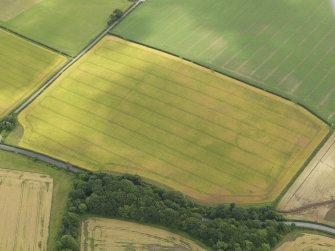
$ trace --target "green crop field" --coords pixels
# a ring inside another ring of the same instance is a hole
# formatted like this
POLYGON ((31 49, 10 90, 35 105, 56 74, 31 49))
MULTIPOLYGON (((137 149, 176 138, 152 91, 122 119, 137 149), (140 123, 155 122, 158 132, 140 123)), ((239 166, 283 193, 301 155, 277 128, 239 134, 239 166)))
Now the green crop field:
POLYGON ((37 99, 20 114, 18 118, 24 129, 19 145, 58 158, 94 171, 106 171, 137 174, 155 182, 180 191, 197 200, 208 203, 218 203, 232 201, 243 203, 266 202, 274 200, 328 132, 328 127, 315 117, 297 105, 283 99, 164 53, 113 37, 106 37, 92 50, 67 71, 37 99))
POLYGON ((335 123, 335 88, 334 84, 335 74, 335 17, 330 0, 304 0, 288 1, 280 0, 276 1, 260 0, 247 1, 240 0, 147 0, 111 32, 117 35, 168 51, 211 68, 238 78, 286 97, 303 104, 331 123, 335 123))
POLYGON ((45 81, 68 60, 64 57, 27 41, 0 29, 0 100, 0 118, 2 117, 26 98, 40 85, 45 81))
MULTIPOLYGON (((131 2, 127 0, 39 0, 32 4, 32 0, 20 0, 21 4, 14 4, 18 1, 13 1, 5 5, 7 8, 0 8, 0 24, 32 39, 53 48, 73 56, 81 50, 105 28, 110 14, 117 8, 124 10, 130 6, 131 2), (11 8, 11 18, 1 19, 1 16, 5 17, 9 15, 5 10, 11 8), (23 9, 25 5, 29 4, 30 8, 23 9), (18 13, 13 14, 14 10, 18 13)), ((7 0, 0 0, 0 5, 2 1, 9 1, 7 0)))

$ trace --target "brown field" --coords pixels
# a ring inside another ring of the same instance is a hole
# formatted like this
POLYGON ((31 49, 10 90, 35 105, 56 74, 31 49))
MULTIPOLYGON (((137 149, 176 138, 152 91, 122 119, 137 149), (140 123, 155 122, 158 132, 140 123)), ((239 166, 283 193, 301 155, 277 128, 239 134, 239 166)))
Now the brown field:
POLYGON ((302 218, 320 222, 328 221, 335 222, 335 217, 333 216, 335 197, 335 188, 334 184, 335 176, 335 134, 333 134, 322 148, 309 164, 283 197, 279 204, 279 210, 293 214, 299 218, 304 217, 302 218))
POLYGON ((16 250, 42 251, 47 250, 48 231, 53 188, 53 181, 49 176, 40 174, 2 169, 0 169, 0 199, 1 203, 0 212, 0 251, 18 251, 16 250))
POLYGON ((315 234, 302 234, 304 235, 300 236, 294 240, 286 242, 276 249, 276 251, 331 251, 335 250, 335 239, 328 237, 315 234))
POLYGON ((104 250, 113 251, 129 251, 127 250, 136 251, 162 251, 166 250, 173 251, 204 251, 206 250, 192 241, 181 236, 162 229, 130 222, 108 219, 91 218, 87 220, 82 224, 81 245, 81 251, 100 251, 104 250))

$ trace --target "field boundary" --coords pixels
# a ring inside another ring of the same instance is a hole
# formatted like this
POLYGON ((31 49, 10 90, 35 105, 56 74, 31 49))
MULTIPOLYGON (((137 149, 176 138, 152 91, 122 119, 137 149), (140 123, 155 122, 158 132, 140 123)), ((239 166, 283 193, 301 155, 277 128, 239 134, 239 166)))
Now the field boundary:
POLYGON ((320 115, 303 104, 300 103, 291 98, 284 96, 281 95, 272 91, 261 87, 256 85, 249 81, 245 80, 244 79, 225 72, 216 70, 209 67, 205 65, 187 58, 185 58, 177 54, 152 46, 143 43, 130 39, 128 39, 120 35, 115 34, 111 32, 111 35, 130 42, 156 50, 184 60, 188 62, 210 70, 216 73, 223 75, 240 82, 258 89, 259 90, 264 91, 271 94, 284 99, 297 105, 303 108, 307 111, 312 114, 323 122, 330 127, 335 128, 335 124, 329 122, 322 117, 320 115))
POLYGON ((1 29, 8 32, 25 40, 31 43, 33 43, 39 46, 52 51, 58 54, 60 54, 68 58, 72 58, 71 56, 64 52, 51 47, 46 45, 42 43, 32 39, 8 28, 0 24, 0 29, 1 29))
POLYGON ((62 160, 52 157, 46 155, 41 153, 35 152, 36 151, 26 149, 21 147, 8 145, 6 144, 0 144, 0 150, 11 152, 19 154, 36 159, 54 165, 58 167, 72 172, 75 173, 83 171, 87 172, 87 170, 81 167, 76 166, 62 160))
MULTIPOLYGON (((305 162, 303 166, 300 168, 296 174, 291 180, 286 187, 281 193, 275 201, 273 205, 277 208, 280 201, 288 191, 289 189, 303 172, 307 166, 314 158, 319 152, 333 134, 335 131, 331 126, 330 129, 328 133, 321 142, 315 149, 305 162)), ((312 207, 314 206, 309 206, 311 207, 307 207, 306 209, 312 207)), ((328 204, 332 202, 328 202, 327 204, 328 204)), ((279 212, 284 212, 279 210, 279 212)))
MULTIPOLYGON (((69 68, 75 63, 90 50, 104 37, 109 33, 112 28, 113 28, 120 22, 129 14, 139 5, 145 1, 142 0, 138 0, 131 5, 123 15, 122 17, 121 17, 116 21, 112 24, 108 26, 96 37, 75 57, 73 58, 67 63, 58 71, 54 74, 45 82, 34 92, 26 99, 19 105, 14 108, 11 113, 15 114, 16 115, 26 108, 30 103, 31 103, 41 94, 59 77, 69 68)), ((16 33, 9 30, 9 31, 16 35, 16 33)), ((29 40, 31 39, 26 38, 23 35, 22 37, 29 40)), ((0 26, 1 29, 3 27, 1 26, 0 26)))

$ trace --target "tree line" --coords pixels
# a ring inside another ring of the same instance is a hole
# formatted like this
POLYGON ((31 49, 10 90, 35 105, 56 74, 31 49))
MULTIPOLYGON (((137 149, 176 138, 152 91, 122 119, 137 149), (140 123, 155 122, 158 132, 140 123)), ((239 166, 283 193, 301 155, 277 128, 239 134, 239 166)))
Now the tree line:
POLYGON ((117 176, 104 173, 80 173, 75 177, 72 191, 69 196, 67 211, 63 217, 62 228, 57 245, 57 250, 75 251, 79 250, 79 241, 81 216, 88 213, 105 217, 115 218, 153 224, 184 232, 208 246, 217 251, 237 251, 246 250, 251 251, 255 250, 266 251, 275 246, 293 227, 282 224, 283 217, 270 207, 252 208, 237 207, 234 203, 227 205, 219 205, 215 207, 200 205, 187 198, 181 193, 174 191, 168 191, 145 182, 138 176, 129 175, 117 176))

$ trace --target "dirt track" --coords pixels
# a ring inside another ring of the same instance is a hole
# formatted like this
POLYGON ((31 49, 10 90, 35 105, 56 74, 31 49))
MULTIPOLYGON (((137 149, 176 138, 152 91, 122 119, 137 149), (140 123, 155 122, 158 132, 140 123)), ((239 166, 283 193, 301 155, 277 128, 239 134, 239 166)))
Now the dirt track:
POLYGON ((332 216, 334 210, 335 194, 335 188, 334 184, 335 176, 335 132, 329 139, 290 188, 279 203, 278 210, 284 213, 287 213, 290 218, 310 221, 321 222, 325 224, 334 224, 334 220, 332 216))

